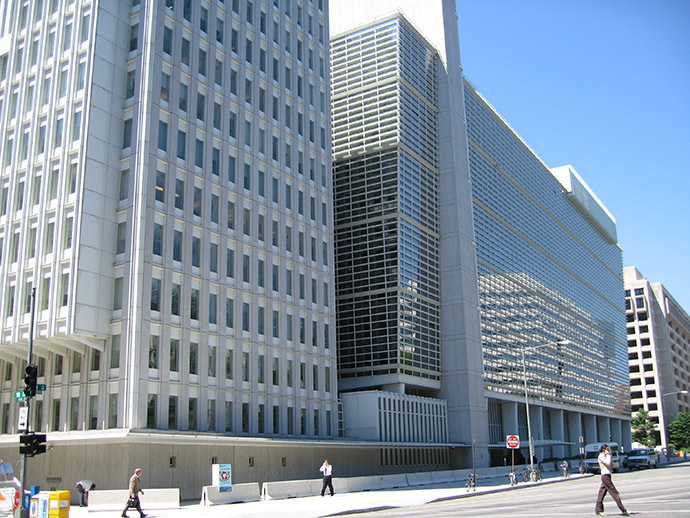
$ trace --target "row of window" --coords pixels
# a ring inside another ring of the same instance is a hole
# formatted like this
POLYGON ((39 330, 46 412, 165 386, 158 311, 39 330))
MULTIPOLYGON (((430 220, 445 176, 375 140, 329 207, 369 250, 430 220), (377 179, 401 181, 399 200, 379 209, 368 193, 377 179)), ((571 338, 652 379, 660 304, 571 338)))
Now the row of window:
MULTIPOLYGON (((182 285, 172 282, 170 289, 169 304, 164 300, 163 295, 162 280, 152 277, 150 297, 150 311, 169 313, 173 316, 180 316, 182 309, 182 285)), ((266 335, 266 310, 262 305, 253 309, 249 303, 243 302, 241 307, 242 325, 241 329, 246 332, 255 331, 260 335, 266 335), (255 329, 251 328, 251 321, 255 322, 255 329)), ((199 321, 201 317, 200 289, 190 287, 187 310, 190 320, 199 321)), ((208 294, 207 316, 209 324, 218 324, 219 310, 219 295, 212 292, 208 294)), ((225 327, 231 329, 235 327, 235 310, 234 297, 225 297, 225 327)), ((124 279, 118 276, 115 280, 114 295, 114 311, 122 310, 123 290, 124 279)), ((279 311, 273 309, 272 318, 272 337, 280 338, 281 315, 279 311)), ((288 341, 293 341, 293 316, 287 312, 285 323, 285 335, 288 341)), ((299 343, 305 343, 306 330, 304 317, 299 318, 299 343)), ((324 306, 328 307, 328 282, 322 282, 324 306)), ((312 278, 312 304, 316 304, 317 290, 317 280, 312 278)), ((325 324, 324 336, 326 347, 328 347, 328 325, 325 324)), ((300 285, 303 286, 304 276, 300 274, 300 285)), ((300 287, 300 295, 304 295, 304 289, 300 287)), ((14 287, 10 287, 12 294, 14 287)))
MULTIPOLYGON (((37 304, 36 309, 41 310, 48 310, 50 302, 58 307, 66 307, 68 304, 69 285, 70 279, 69 273, 62 273, 57 276, 51 275, 42 278, 39 289, 37 290, 36 297, 37 304), (58 279, 53 283, 50 281, 55 277, 58 279), (53 292, 54 288, 53 285, 57 286, 57 291, 53 292)), ((1 314, 8 318, 17 315, 25 315, 31 313, 31 302, 34 285, 31 280, 25 282, 21 296, 20 305, 16 308, 18 287, 11 282, 15 282, 10 279, 5 291, 5 296, 3 300, 3 308, 1 314)))
MULTIPOLYGON (((26 65, 30 68, 38 64, 41 44, 45 38, 45 59, 53 58, 58 36, 58 31, 56 25, 50 25, 45 32, 45 37, 39 29, 32 34, 26 65)), ((69 51, 72 46, 73 27, 75 24, 74 17, 71 13, 66 15, 62 31, 60 31, 61 41, 60 48, 61 52, 69 51)), ((91 27, 90 20, 90 9, 82 11, 79 26, 77 45, 82 45, 88 41, 91 27)), ((25 39, 20 36, 16 45, 11 73, 15 75, 22 72, 24 64, 25 39)), ((0 81, 7 79, 10 59, 9 54, 5 54, 0 59, 0 81)), ((20 32, 25 26, 20 17, 16 33, 20 32)), ((14 9, 18 2, 9 2, 10 9, 14 9)), ((38 15, 41 5, 41 1, 35 3, 38 15)), ((27 4, 23 4, 22 13, 27 4)), ((4 23, 0 25, 0 29, 4 28, 4 23)), ((41 20, 38 17, 35 21, 41 20)))
MULTIPOLYGON (((289 358, 283 364, 280 358, 272 357, 269 373, 266 356, 262 354, 257 355, 254 367, 249 352, 241 352, 240 371, 239 380, 243 382, 271 383, 275 386, 284 386, 291 388, 307 389, 307 362, 298 362, 298 384, 294 385, 295 362, 289 358), (284 379, 281 379, 281 364, 284 368, 284 379)), ((162 350, 160 336, 153 334, 149 336, 148 355, 148 368, 153 369, 165 368, 169 373, 180 373, 182 366, 190 376, 200 375, 201 364, 199 343, 189 341, 186 363, 182 358, 182 346, 179 338, 170 338, 166 351, 162 350)), ((62 355, 55 355, 52 368, 52 376, 61 376, 67 373, 66 365, 67 361, 72 374, 81 374, 82 368, 95 373, 103 368, 104 355, 99 350, 92 350, 86 355, 73 351, 67 358, 62 355)), ((217 346, 208 345, 206 366, 208 378, 223 376, 227 380, 233 380, 235 376, 235 350, 229 349, 225 350, 224 365, 219 365, 217 346)), ((317 364, 312 364, 311 390, 318 391, 322 387, 326 393, 331 392, 331 369, 327 365, 322 372, 317 364)), ((107 367, 115 370, 120 367, 121 335, 113 335, 107 367)), ((47 375, 47 361, 43 356, 36 359, 39 380, 47 375)), ((12 382, 14 371, 12 362, 5 362, 3 373, 3 382, 12 382)), ((317 323, 313 321, 312 332, 312 345, 317 348, 317 323)), ((324 324, 324 334, 325 348, 329 347, 328 333, 330 325, 324 324)), ((25 361, 15 375, 22 378, 25 365, 25 361)), ((305 328, 302 321, 301 329, 305 328)))
MULTIPOLYGON (((322 197, 320 211, 317 208, 317 196, 305 194, 300 186, 295 190, 291 183, 284 183, 282 189, 280 180, 272 175, 271 180, 271 202, 278 206, 282 200, 281 209, 291 212, 296 201, 297 216, 305 216, 308 207, 308 215, 311 221, 315 223, 320 214, 320 224, 328 228, 328 207, 326 199, 322 197), (280 196, 281 189, 284 194, 281 201, 280 196)), ((209 219, 211 223, 219 224, 220 215, 220 189, 213 189, 209 199, 205 197, 203 188, 195 185, 192 188, 192 216, 209 219), (205 206, 208 212, 204 213, 205 206)), ((163 171, 157 170, 155 184, 155 201, 160 203, 164 207, 168 198, 173 197, 174 208, 181 211, 185 210, 186 181, 180 178, 175 178, 174 191, 166 196, 168 188, 168 175, 163 171)), ((266 199, 266 172, 259 170, 255 179, 250 165, 245 163, 242 180, 242 185, 245 190, 251 190, 253 185, 260 199, 266 199)), ((230 200, 227 203, 227 229, 235 230, 236 211, 234 202, 230 200)), ((229 177, 229 182, 235 184, 235 159, 230 156, 229 177)), ((251 220, 247 219, 249 210, 245 208, 245 217, 243 225, 244 229, 251 229, 251 220)), ((129 171, 125 170, 122 174, 128 177, 129 171)), ((17 197, 21 191, 18 183, 17 192, 17 197)), ((246 231, 244 235, 252 235, 246 231)), ((127 182, 127 177, 122 180, 127 182)))
MULTIPOLYGON (((219 422, 216 407, 217 402, 213 399, 206 400, 206 422, 201 421, 199 398, 190 396, 183 398, 173 395, 168 396, 166 408, 159 407, 158 394, 148 394, 146 411, 146 428, 186 430, 200 430, 216 432, 314 436, 325 435, 332 436, 332 413, 327 409, 323 415, 319 409, 299 408, 299 422, 293 405, 273 405, 270 420, 264 403, 258 403, 254 412, 250 414, 250 403, 244 402, 235 405, 233 401, 226 401, 223 422, 219 422), (239 407, 239 423, 235 424, 235 406, 239 407), (186 402, 186 413, 181 406, 182 401, 186 402), (306 420, 309 413, 313 419, 311 423, 306 420), (249 415, 257 416, 252 422, 249 415)), ((99 419, 99 396, 89 396, 84 407, 79 397, 70 397, 68 411, 63 417, 62 400, 52 399, 52 412, 50 416, 44 416, 44 401, 36 400, 32 406, 32 423, 37 423, 37 431, 95 430, 102 428, 116 428, 123 425, 118 422, 119 394, 109 394, 107 402, 107 414, 99 419)), ((12 433, 9 403, 3 403, 0 419, 0 433, 12 433)))
MULTIPOLYGON (((201 264, 202 244, 201 238, 192 235, 191 241, 185 241, 183 231, 173 230, 172 237, 172 261, 182 263, 186 248, 188 255, 189 263, 192 267, 200 268, 201 264)), ((155 222, 153 226, 152 252, 154 256, 163 257, 165 249, 164 242, 166 234, 164 225, 155 222)), ((207 264, 209 273, 219 273, 219 243, 211 242, 208 246, 207 264)), ((118 223, 116 242, 116 254, 122 254, 126 251, 127 235, 127 222, 118 223)), ((225 273, 228 278, 235 278, 235 256, 233 248, 228 248, 226 255, 226 266, 225 273)), ((296 252, 302 258, 306 257, 307 243, 304 232, 299 230, 294 237, 298 238, 296 252)), ((284 228, 284 250, 289 253, 293 252, 293 228, 287 224, 284 228)), ((271 232, 272 246, 278 248, 281 237, 279 222, 273 220, 271 232)), ((318 257, 317 238, 311 235, 309 242, 310 261, 316 263, 318 257)), ((264 242, 265 238, 264 221, 264 215, 258 214, 258 229, 257 236, 259 241, 264 242)), ((321 262, 325 267, 328 263, 328 244, 325 240, 321 243, 321 262)), ((244 230, 246 236, 250 235, 251 216, 248 209, 245 209, 244 230)), ((264 287, 263 259, 261 259, 257 270, 259 286, 264 287)), ((249 274, 249 262, 243 265, 243 282, 251 282, 249 274)))
MULTIPOLYGON (((209 10, 202 5, 199 9, 192 0, 164 0, 168 13, 175 13, 181 4, 183 20, 190 23, 198 21, 199 30, 203 33, 207 33, 209 28, 209 10), (198 18, 194 15, 198 13, 198 18)), ((255 2, 251 0, 228 0, 229 7, 235 16, 246 15, 242 21, 251 26, 255 23, 255 2), (244 3, 244 10, 239 6, 244 3)), ((293 4, 292 0, 283 0, 283 12, 287 19, 294 20, 298 27, 302 27, 304 22, 304 2, 298 0, 293 4)), ((266 12, 260 8, 258 21, 261 33, 266 34, 266 12)), ((313 20, 310 11, 306 11, 308 16, 307 23, 309 34, 313 33, 313 20)), ((224 12, 225 0, 217 0, 218 13, 224 12)), ((273 5, 277 12, 280 12, 280 0, 273 0, 273 5)), ((317 7, 319 11, 323 13, 324 0, 318 0, 317 7)), ((222 31, 218 32, 218 26, 216 26, 216 39, 222 43, 222 31)), ((132 0, 132 6, 136 8, 140 5, 140 0, 132 0)), ((309 4, 315 4, 314 0, 309 0, 309 4)))

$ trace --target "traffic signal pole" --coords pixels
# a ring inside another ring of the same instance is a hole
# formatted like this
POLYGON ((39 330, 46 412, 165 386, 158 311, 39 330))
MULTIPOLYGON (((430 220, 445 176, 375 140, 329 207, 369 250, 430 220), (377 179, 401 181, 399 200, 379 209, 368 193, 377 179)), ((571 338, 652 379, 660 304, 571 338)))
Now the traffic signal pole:
MULTIPOLYGON (((25 505, 25 492, 27 472, 27 454, 23 453, 21 461, 20 492, 20 504, 15 513, 15 518, 29 518, 29 510, 25 505)), ((35 307, 35 298, 36 290, 32 287, 31 304, 31 318, 30 323, 29 346, 27 361, 27 370, 32 364, 34 327, 35 307)), ((32 397, 27 395, 25 406, 27 409, 26 429, 24 433, 30 432, 30 410, 32 397)))

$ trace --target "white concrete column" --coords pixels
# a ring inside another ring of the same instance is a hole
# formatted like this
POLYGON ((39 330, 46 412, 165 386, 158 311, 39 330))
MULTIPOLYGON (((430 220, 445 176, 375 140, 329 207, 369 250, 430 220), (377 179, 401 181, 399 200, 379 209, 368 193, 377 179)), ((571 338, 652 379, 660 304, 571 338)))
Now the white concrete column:
POLYGON ((544 440, 544 414, 543 407, 540 406, 530 405, 530 416, 531 432, 535 447, 535 454, 538 460, 542 461, 544 457, 544 447, 538 448, 536 445, 544 440))
POLYGON ((575 455, 579 455, 579 437, 584 435, 583 430, 581 415, 580 413, 572 412, 567 412, 565 415, 570 442, 575 443, 574 445, 571 444, 569 448, 569 453, 571 456, 575 455))
POLYGON ((597 427, 597 432, 598 442, 607 442, 612 441, 611 434, 610 419, 606 417, 596 417, 597 427))
MULTIPOLYGON (((550 409, 548 412, 548 416, 551 432, 551 439, 563 443, 565 440, 564 411, 559 409, 550 409)), ((558 458, 562 458, 568 454, 565 445, 552 446, 551 456, 558 458)))
POLYGON ((610 419, 610 426, 612 441, 622 445, 622 432, 621 421, 618 419, 610 419))
POLYGON ((596 416, 588 414, 582 414, 584 433, 585 444, 590 443, 596 442, 598 441, 596 420, 596 416))
POLYGON ((625 449, 625 451, 629 451, 631 448, 632 441, 631 424, 632 423, 628 420, 623 421, 621 426, 622 430, 621 435, 622 437, 621 444, 625 449))

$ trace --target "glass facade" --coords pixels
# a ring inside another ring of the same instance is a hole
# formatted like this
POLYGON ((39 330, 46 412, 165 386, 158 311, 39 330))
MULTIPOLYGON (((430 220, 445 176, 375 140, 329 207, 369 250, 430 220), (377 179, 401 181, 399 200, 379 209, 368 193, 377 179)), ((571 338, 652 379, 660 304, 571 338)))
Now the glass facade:
POLYGON ((439 205, 438 180, 439 154, 437 53, 402 17, 396 17, 334 39, 331 44, 334 172, 334 210, 336 261, 336 299, 339 376, 344 387, 363 387, 391 383, 403 383, 413 387, 438 388, 441 374, 440 341, 439 205))
POLYGON ((550 404, 584 408, 622 416, 629 415, 629 394, 623 305, 622 252, 616 241, 593 225, 592 217, 574 203, 569 192, 467 81, 465 94, 474 213, 486 388, 500 398, 501 394, 524 395, 521 348, 552 344, 527 352, 527 379, 530 395, 550 404), (571 341, 568 345, 556 345, 563 340, 571 341))

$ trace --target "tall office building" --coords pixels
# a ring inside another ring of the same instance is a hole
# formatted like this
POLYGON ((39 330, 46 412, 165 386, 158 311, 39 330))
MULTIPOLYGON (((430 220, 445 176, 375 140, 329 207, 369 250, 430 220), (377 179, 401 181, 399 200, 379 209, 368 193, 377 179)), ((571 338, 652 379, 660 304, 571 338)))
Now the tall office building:
POLYGON ((625 303, 627 322, 628 353, 631 391, 631 403, 633 413, 643 409, 649 412, 650 418, 656 423, 657 445, 665 448, 668 444, 667 427, 679 412, 690 412, 690 317, 687 313, 660 282, 649 282, 635 266, 623 268, 625 287, 625 303))
MULTIPOLYGON (((351 2, 332 2, 332 78, 335 228, 339 385, 344 406, 346 435, 412 443, 419 439, 407 427, 426 417, 415 412, 414 397, 422 396, 448 406, 448 446, 467 454, 473 438, 484 464, 503 464, 506 434, 520 434, 525 448, 530 427, 539 459, 575 454, 580 436, 586 443, 606 439, 630 445, 629 410, 622 289, 622 258, 613 217, 571 167, 549 169, 468 82, 462 82, 454 2, 428 1, 351 2), (388 422, 389 397, 409 416, 407 420, 388 422), (525 391, 533 403, 527 419, 525 391), (523 370, 521 352, 527 353, 523 370)), ((467 461, 468 457, 445 458, 452 467, 467 461)))
MULTIPOLYGON (((327 3, 323 0, 154 0, 1 0, 0 5, 0 223, 1 433, 16 434, 19 405, 12 393, 21 388, 31 325, 31 292, 36 289, 34 359, 47 390, 32 401, 32 428, 48 432, 52 450, 33 461, 42 463, 43 487, 88 476, 103 487, 118 487, 136 464, 143 464, 150 485, 180 484, 185 498, 199 497, 199 481, 210 480, 210 461, 232 462, 235 481, 289 478, 299 471, 293 453, 309 441, 337 436, 337 403, 330 169, 331 163, 327 3), (293 448, 268 451, 256 437, 282 440, 293 448), (86 471, 108 463, 114 480, 86 471)), ((17 436, 2 436, 2 458, 16 457, 17 436)))
POLYGON ((505 435, 516 432, 525 440, 528 435, 525 389, 530 399, 530 422, 538 459, 577 455, 580 436, 586 442, 613 441, 630 446, 630 418, 623 304, 622 253, 618 244, 615 219, 571 166, 549 169, 468 81, 464 82, 473 198, 486 393, 488 398, 490 443, 493 464, 500 463, 505 452, 505 435), (525 354, 524 370, 522 363, 523 347, 525 354))
POLYGON ((433 453, 427 457, 438 465, 461 465, 469 459, 469 450, 448 445, 471 445, 473 437, 480 442, 478 461, 486 464, 486 413, 483 396, 475 259, 466 140, 463 109, 458 34, 454 2, 436 1, 331 2, 331 46, 338 365, 339 387, 344 406, 345 436, 405 444, 417 444, 416 453, 443 444, 441 462, 433 453), (403 421, 395 417, 400 411, 408 417, 403 421))

